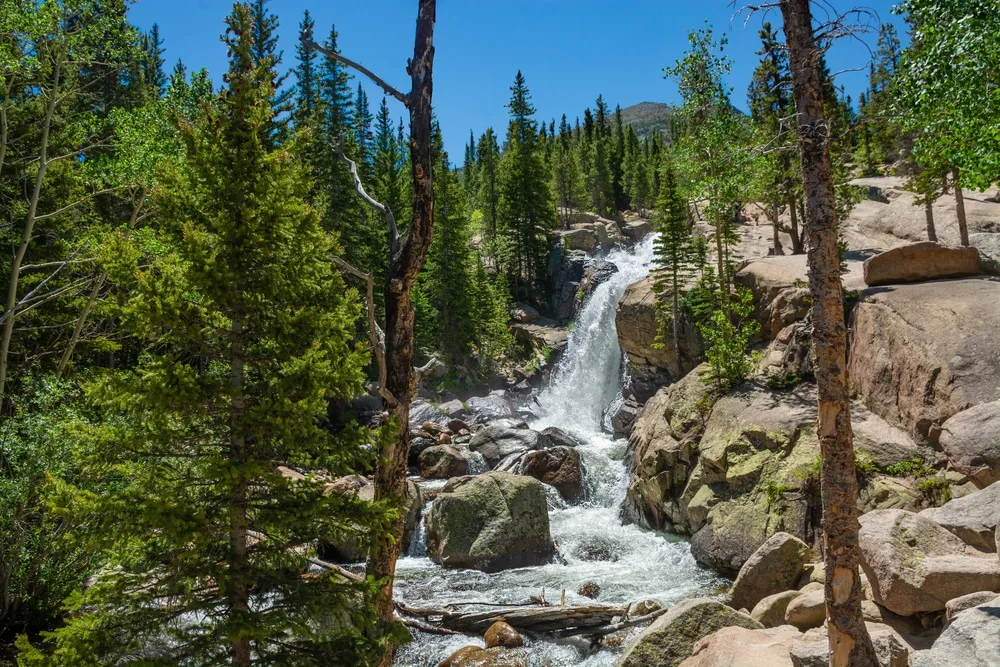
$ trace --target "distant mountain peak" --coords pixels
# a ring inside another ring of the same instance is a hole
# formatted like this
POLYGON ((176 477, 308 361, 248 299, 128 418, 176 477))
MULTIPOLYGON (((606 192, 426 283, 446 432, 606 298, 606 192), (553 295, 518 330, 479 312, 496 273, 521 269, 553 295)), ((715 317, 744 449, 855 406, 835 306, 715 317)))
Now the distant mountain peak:
POLYGON ((657 132, 668 135, 672 117, 675 110, 672 105, 660 102, 642 102, 622 109, 622 122, 631 126, 639 138, 643 139, 657 132))

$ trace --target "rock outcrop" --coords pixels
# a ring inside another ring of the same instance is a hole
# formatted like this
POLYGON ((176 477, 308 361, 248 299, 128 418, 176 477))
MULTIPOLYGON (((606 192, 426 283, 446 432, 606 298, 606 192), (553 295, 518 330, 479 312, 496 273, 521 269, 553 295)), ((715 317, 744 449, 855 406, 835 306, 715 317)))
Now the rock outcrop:
POLYGON ((573 447, 556 446, 543 449, 536 449, 519 454, 502 462, 497 469, 531 477, 555 488, 566 501, 574 502, 582 499, 584 495, 583 466, 579 452, 573 447))
POLYGON ((419 456, 419 465, 421 476, 428 479, 447 479, 467 475, 470 471, 470 452, 464 448, 459 448, 449 445, 436 445, 424 449, 419 456))
POLYGON ((678 603, 628 643, 617 667, 674 667, 680 664, 690 655, 695 644, 698 640, 722 628, 733 626, 751 629, 763 629, 760 624, 747 615, 736 611, 715 600, 704 598, 693 598, 678 603))
POLYGON ((1000 383, 1000 347, 996 342, 1000 329, 1000 283, 985 279, 963 279, 911 284, 865 290, 852 312, 849 373, 852 389, 873 412, 917 437, 936 442, 944 421, 970 407, 995 400, 1000 383))
POLYGON ((660 387, 679 379, 699 363, 704 350, 700 335, 695 326, 685 320, 681 323, 679 355, 673 348, 672 340, 664 340, 662 347, 653 348, 659 329, 653 289, 653 277, 648 277, 629 286, 619 302, 616 314, 616 324, 620 346, 627 355, 632 379, 632 391, 641 400, 648 398, 660 387))
POLYGON ((756 630, 739 627, 725 627, 705 637, 694 646, 692 655, 681 663, 681 667, 775 667, 792 667, 790 652, 793 646, 801 640, 802 634, 793 627, 787 625, 769 629, 756 630))
POLYGON ((862 515, 859 536, 863 569, 871 585, 874 601, 895 613, 905 616, 944 610, 947 602, 956 597, 983 590, 1000 590, 1000 562, 995 555, 977 551, 927 517, 902 510, 879 510, 862 515))
POLYGON ((502 425, 493 424, 479 430, 472 438, 469 444, 469 450, 481 454, 491 467, 495 467, 500 461, 509 456, 530 450, 541 449, 550 446, 551 442, 546 435, 528 428, 508 428, 502 425))
POLYGON ((452 479, 445 486, 432 505, 426 521, 428 555, 444 567, 476 569, 487 573, 511 568, 545 564, 554 556, 554 546, 550 534, 546 495, 543 485, 535 479, 502 472, 491 472, 477 476, 452 479))
POLYGON ((864 263, 864 279, 867 286, 880 286, 957 277, 974 276, 980 273, 979 251, 971 247, 951 247, 932 242, 920 242, 894 248, 869 258, 864 263))

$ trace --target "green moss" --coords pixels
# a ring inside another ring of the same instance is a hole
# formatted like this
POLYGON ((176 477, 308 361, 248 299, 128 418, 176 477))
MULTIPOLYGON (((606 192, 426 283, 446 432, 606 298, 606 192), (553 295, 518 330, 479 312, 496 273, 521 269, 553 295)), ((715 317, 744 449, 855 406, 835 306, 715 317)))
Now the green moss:
POLYGON ((924 477, 933 474, 934 470, 927 465, 922 458, 918 457, 909 460, 900 462, 886 467, 884 472, 890 476, 899 477, 909 476, 924 477))
POLYGON ((945 479, 941 477, 931 477, 919 482, 918 489, 932 502, 936 505, 941 505, 947 502, 951 499, 951 488, 949 482, 945 479))

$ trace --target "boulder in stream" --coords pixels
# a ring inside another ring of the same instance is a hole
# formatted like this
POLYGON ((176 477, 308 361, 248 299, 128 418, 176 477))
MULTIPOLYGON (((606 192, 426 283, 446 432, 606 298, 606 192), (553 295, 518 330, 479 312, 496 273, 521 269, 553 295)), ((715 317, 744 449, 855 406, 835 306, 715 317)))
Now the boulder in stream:
POLYGON ((502 472, 490 472, 479 476, 454 478, 447 483, 433 504, 426 520, 428 553, 431 559, 445 567, 475 569, 487 572, 496 572, 505 569, 545 564, 553 557, 555 549, 550 533, 545 487, 534 478, 502 472))

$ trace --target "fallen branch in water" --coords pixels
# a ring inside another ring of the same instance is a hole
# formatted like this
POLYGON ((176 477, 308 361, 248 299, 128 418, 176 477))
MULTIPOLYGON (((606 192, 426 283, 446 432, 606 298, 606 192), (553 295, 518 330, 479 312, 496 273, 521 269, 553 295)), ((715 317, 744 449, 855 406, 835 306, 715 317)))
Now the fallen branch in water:
POLYGON ((615 618, 626 616, 627 607, 596 605, 566 606, 522 606, 498 610, 472 611, 466 612, 443 608, 413 608, 397 602, 397 608, 407 615, 421 618, 439 627, 466 632, 482 632, 498 621, 504 621, 521 632, 547 633, 574 630, 576 635, 603 634, 600 630, 611 625, 615 618))
POLYGON ((566 637, 585 635, 590 636, 603 636, 615 633, 621 630, 651 622, 663 615, 668 611, 665 607, 650 613, 636 617, 595 629, 582 629, 576 628, 560 631, 557 636, 566 637))
POLYGON ((423 632, 440 635, 462 635, 463 633, 412 619, 397 617, 405 626, 414 628, 423 632))

